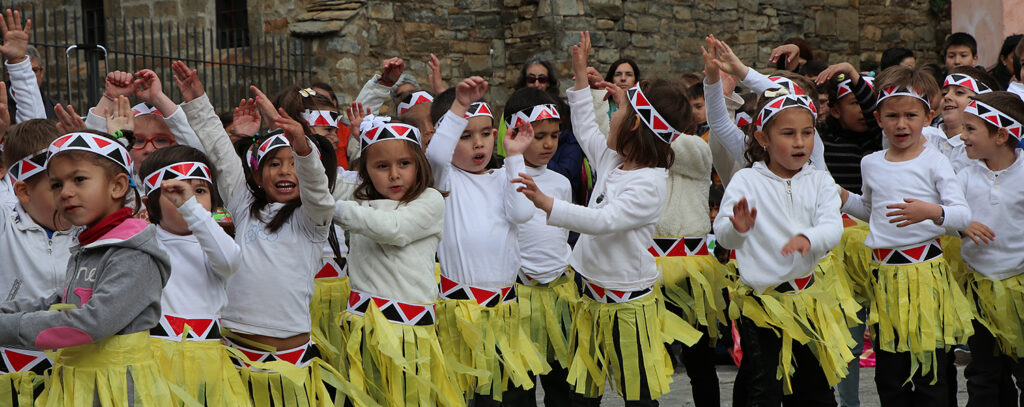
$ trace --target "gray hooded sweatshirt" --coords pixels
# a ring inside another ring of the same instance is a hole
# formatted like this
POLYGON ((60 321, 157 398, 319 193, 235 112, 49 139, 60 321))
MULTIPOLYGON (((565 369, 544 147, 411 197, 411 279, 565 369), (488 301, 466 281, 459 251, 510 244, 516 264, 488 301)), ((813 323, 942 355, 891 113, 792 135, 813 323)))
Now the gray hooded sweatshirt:
POLYGON ((18 345, 44 349, 54 349, 96 343, 112 336, 147 331, 157 325, 160 315, 161 292, 170 275, 170 263, 167 255, 160 246, 155 236, 155 228, 142 220, 129 218, 94 242, 84 246, 78 245, 72 246, 67 268, 67 285, 64 291, 46 298, 16 300, 0 304, 0 345, 18 345), (50 306, 59 303, 76 305, 76 309, 49 311, 50 306))

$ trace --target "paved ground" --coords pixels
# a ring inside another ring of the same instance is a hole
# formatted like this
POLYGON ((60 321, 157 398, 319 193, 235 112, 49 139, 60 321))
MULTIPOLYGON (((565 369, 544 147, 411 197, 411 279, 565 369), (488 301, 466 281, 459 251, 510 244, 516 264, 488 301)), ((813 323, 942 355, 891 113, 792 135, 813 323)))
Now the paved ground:
MULTIPOLYGON (((672 392, 661 399, 661 405, 666 407, 683 406, 693 406, 689 381, 684 371, 673 375, 672 392)), ((880 405, 875 391, 874 376, 874 368, 863 368, 861 372, 861 407, 876 407, 880 405)), ((722 400, 721 406, 732 406, 731 396, 737 368, 733 366, 725 366, 719 365, 718 372, 720 381, 722 400)), ((958 406, 965 406, 967 399, 966 386, 963 375, 963 367, 959 367, 958 378, 958 406)), ((623 400, 609 388, 601 406, 613 407, 624 406, 623 400)), ((538 389, 538 405, 542 405, 542 399, 543 393, 542 389, 538 389)))

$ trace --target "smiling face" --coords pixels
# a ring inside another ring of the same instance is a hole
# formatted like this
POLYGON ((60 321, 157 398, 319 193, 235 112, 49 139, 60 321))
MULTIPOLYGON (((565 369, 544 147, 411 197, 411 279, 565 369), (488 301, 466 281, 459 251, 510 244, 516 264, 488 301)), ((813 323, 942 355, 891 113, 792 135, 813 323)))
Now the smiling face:
POLYGON ((560 124, 558 120, 552 119, 547 119, 531 123, 534 130, 534 138, 523 154, 526 164, 532 167, 545 167, 557 150, 560 131, 560 124))
POLYGON ((613 83, 623 89, 628 89, 635 85, 636 81, 635 73, 632 67, 629 63, 621 63, 615 70, 613 77, 613 83))
POLYGON ((1006 151, 1013 152, 1013 147, 1005 145, 1010 137, 1008 132, 1003 131, 999 131, 979 117, 972 114, 965 114, 963 121, 963 127, 964 131, 961 135, 968 158, 978 160, 987 161, 998 156, 1006 151))
POLYGON ((272 202, 287 202, 299 198, 299 186, 295 168, 295 161, 290 148, 279 147, 269 153, 260 164, 259 170, 254 175, 256 183, 265 190, 268 198, 272 202))
MULTIPOLYGON (((176 206, 165 196, 161 194, 159 201, 161 218, 160 225, 163 229, 171 233, 179 235, 188 235, 192 233, 176 206)), ((208 211, 212 211, 212 201, 211 186, 209 182, 202 180, 190 179, 184 181, 192 191, 197 202, 208 211)))
POLYGON ((493 126, 493 121, 490 117, 482 116, 469 118, 468 123, 456 146, 452 161, 454 166, 468 172, 478 174, 483 173, 491 159, 495 143, 495 136, 493 126))
POLYGON ((412 188, 417 178, 418 170, 415 157, 412 148, 417 148, 411 142, 404 140, 397 139, 380 141, 369 146, 364 152, 365 165, 374 189, 381 195, 392 200, 401 201, 412 188))
POLYGON ((876 118, 885 135, 890 140, 890 150, 897 152, 906 152, 917 147, 923 148, 922 139, 922 129, 931 122, 932 114, 925 106, 923 102, 913 97, 907 96, 897 96, 884 99, 875 114, 876 118))
POLYGON ((112 179, 108 169, 96 163, 91 159, 83 159, 70 154, 60 154, 52 158, 47 168, 50 188, 53 195, 57 212, 75 226, 91 226, 123 207, 124 198, 129 190, 128 175, 120 171, 112 179))
POLYGON ((814 143, 814 120, 812 115, 808 110, 801 108, 788 108, 777 113, 771 119, 763 131, 755 131, 755 137, 768 153, 770 158, 767 167, 774 173, 784 178, 790 178, 798 172, 808 162, 814 143))
POLYGON ((855 96, 851 93, 841 98, 835 105, 830 107, 830 113, 834 118, 838 120, 842 128, 854 132, 863 132, 867 131, 867 126, 863 116, 863 111, 861 107, 857 102, 855 96))
POLYGON ((941 89, 943 94, 941 115, 947 130, 947 136, 952 136, 961 133, 964 108, 970 103, 970 98, 977 95, 975 92, 961 86, 948 86, 941 89))

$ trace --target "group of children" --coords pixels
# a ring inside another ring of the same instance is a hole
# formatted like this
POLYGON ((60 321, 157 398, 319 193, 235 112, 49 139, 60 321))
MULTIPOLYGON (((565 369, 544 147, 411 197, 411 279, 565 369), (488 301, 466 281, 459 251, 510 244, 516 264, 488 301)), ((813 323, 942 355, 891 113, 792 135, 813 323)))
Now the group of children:
MULTIPOLYGON (((702 46, 706 75, 695 91, 665 79, 639 80, 637 65, 618 62, 604 79, 588 63, 592 48, 587 31, 571 49, 574 80, 565 103, 534 85, 518 89, 497 113, 483 100, 490 83, 474 75, 445 90, 435 58, 431 94, 402 79, 403 60, 389 60, 344 113, 322 86, 290 86, 270 98, 255 86, 234 112, 230 127, 219 119, 195 70, 178 60, 171 66, 184 103, 170 101, 153 70, 108 73, 103 99, 83 118, 58 105, 58 124, 40 117, 24 66, 28 39, 17 12, 8 11, 0 29, 19 114, 4 136, 0 254, 10 265, 0 275, 0 403, 22 406, 155 405, 278 406, 535 405, 538 376, 548 405, 599 405, 607 383, 631 405, 653 405, 670 390, 673 361, 667 346, 679 341, 697 406, 720 405, 713 350, 727 325, 743 351, 733 396, 735 405, 837 405, 833 388, 852 379, 856 399, 856 361, 866 324, 876 348, 878 394, 884 406, 955 403, 951 346, 969 344, 975 359, 966 371, 972 403, 1017 403, 1011 376, 1024 352, 1024 247, 1018 247, 1024 173, 1017 145, 1024 129, 1024 103, 972 66, 952 69, 941 85, 923 70, 896 65, 870 79, 846 63, 830 66, 814 78, 783 72, 766 76, 744 65, 725 43, 709 35, 702 46), (568 132, 596 181, 582 206, 568 178, 548 166, 568 132), (757 94, 752 111, 738 113, 737 83, 757 94), (727 182, 720 202, 710 202, 713 175, 727 182), (396 118, 381 115, 391 90, 396 118), (824 86, 829 106, 819 105, 818 90, 824 86), (693 102, 698 93, 706 102, 706 113, 693 102), (929 128, 938 109, 944 122, 929 128), (581 235, 570 247, 570 230, 581 235)), ((529 83, 546 85, 555 72, 540 63, 523 68, 529 83)))

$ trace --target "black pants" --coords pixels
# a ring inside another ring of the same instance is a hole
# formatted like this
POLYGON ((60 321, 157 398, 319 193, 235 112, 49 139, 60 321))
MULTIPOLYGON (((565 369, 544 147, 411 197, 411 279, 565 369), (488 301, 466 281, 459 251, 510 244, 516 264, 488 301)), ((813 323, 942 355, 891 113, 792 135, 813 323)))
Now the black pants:
POLYGON ((1024 361, 1014 361, 1011 357, 1004 355, 999 351, 998 344, 991 332, 978 322, 974 321, 974 334, 968 341, 971 351, 972 360, 965 370, 969 398, 967 406, 972 407, 1007 406, 1018 406, 1018 388, 1014 385, 1013 376, 1014 370, 1024 366, 1024 361))
MULTIPOLYGON (((644 357, 641 345, 637 343, 637 347, 639 351, 638 360, 640 376, 640 389, 641 393, 639 399, 631 401, 627 400, 624 405, 628 407, 655 407, 659 405, 658 401, 653 399, 650 394, 648 381, 646 379, 646 371, 644 367, 644 357)), ((570 390, 570 401, 569 406, 576 407, 595 407, 600 406, 601 397, 593 398, 587 398, 580 394, 570 390)), ((615 352, 620 355, 622 354, 619 344, 620 340, 618 320, 613 324, 613 341, 615 344, 615 352)), ((618 372, 614 377, 622 378, 624 373, 618 372)), ((622 388, 623 383, 617 383, 616 387, 622 388)))
POLYGON ((923 375, 920 370, 907 382, 911 367, 911 353, 890 353, 875 347, 876 359, 875 380, 880 401, 881 407, 914 406, 932 407, 950 405, 949 380, 949 372, 951 360, 944 349, 935 349, 936 370, 923 375), (936 379, 935 383, 931 385, 932 379, 936 379))
MULTIPOLYGON (((539 376, 540 382, 544 390, 544 406, 567 406, 570 400, 572 391, 567 380, 568 370, 564 368, 557 362, 549 361, 553 369, 547 374, 539 376)), ((503 400, 501 405, 505 406, 528 407, 536 407, 536 385, 528 390, 518 387, 511 388, 503 393, 503 400)))
MULTIPOLYGON (((711 347, 708 332, 708 327, 695 326, 702 334, 699 341, 691 347, 682 344, 682 361, 691 385, 692 396, 695 407, 720 407, 720 387, 715 365, 715 348, 711 347)), ((667 300, 665 304, 668 311, 682 317, 684 314, 682 309, 667 300)), ((718 329, 717 326, 711 329, 718 329)))
POLYGON ((783 383, 776 378, 782 341, 773 330, 757 327, 753 321, 744 317, 739 320, 736 326, 739 332, 743 357, 735 382, 733 400, 736 407, 789 406, 837 406, 833 390, 829 385, 817 359, 809 347, 795 343, 793 347, 793 356, 796 369, 792 378, 792 394, 784 395, 783 383))

